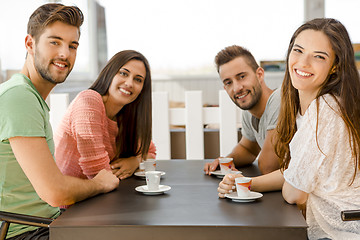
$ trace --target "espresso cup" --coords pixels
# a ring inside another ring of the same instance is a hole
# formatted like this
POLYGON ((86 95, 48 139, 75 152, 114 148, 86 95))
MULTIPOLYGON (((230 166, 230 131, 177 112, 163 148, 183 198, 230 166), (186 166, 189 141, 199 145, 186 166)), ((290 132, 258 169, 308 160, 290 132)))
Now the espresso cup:
POLYGON ((252 179, 248 177, 237 177, 239 178, 235 178, 235 183, 238 197, 248 197, 250 196, 250 192, 252 179))
POLYGON ((155 171, 156 169, 156 163, 155 159, 149 159, 145 161, 144 160, 143 164, 145 172, 150 171, 155 171))
POLYGON ((145 172, 147 186, 149 191, 154 191, 159 190, 160 179, 161 177, 161 172, 159 171, 149 171, 145 172))
POLYGON ((220 157, 219 160, 220 169, 222 174, 225 175, 231 173, 232 164, 233 162, 233 158, 230 158, 220 157))

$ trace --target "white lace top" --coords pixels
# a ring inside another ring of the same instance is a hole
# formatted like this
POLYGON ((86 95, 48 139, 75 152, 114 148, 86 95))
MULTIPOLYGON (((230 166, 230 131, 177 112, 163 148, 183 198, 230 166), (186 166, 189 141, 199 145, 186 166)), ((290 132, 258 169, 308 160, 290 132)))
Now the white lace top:
POLYGON ((325 95, 319 99, 319 114, 317 134, 316 140, 316 131, 317 113, 316 100, 313 101, 303 116, 298 119, 301 123, 290 144, 291 160, 288 169, 284 171, 284 177, 286 181, 294 187, 310 194, 307 201, 306 219, 308 226, 308 235, 309 239, 329 238, 334 239, 360 239, 360 221, 353 221, 343 222, 339 213, 343 210, 349 210, 360 209, 360 175, 358 171, 353 184, 349 186, 354 173, 354 165, 349 142, 349 135, 344 122, 338 112, 338 107, 333 97, 329 95, 325 95))

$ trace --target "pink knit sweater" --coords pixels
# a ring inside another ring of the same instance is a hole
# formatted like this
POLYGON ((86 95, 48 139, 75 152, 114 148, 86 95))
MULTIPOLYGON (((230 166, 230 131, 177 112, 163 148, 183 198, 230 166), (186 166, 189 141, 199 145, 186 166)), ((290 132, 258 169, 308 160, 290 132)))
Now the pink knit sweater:
MULTIPOLYGON (((91 90, 85 90, 80 93, 72 102, 68 108, 54 136, 55 148, 55 158, 58 166, 63 174, 83 178, 93 178, 101 169, 106 169, 110 170, 110 162, 115 156, 116 147, 115 142, 118 129, 116 121, 110 120, 107 116, 101 95, 95 91, 91 90)), ((148 157, 155 158, 156 154, 156 150, 155 145, 151 141, 148 157)))

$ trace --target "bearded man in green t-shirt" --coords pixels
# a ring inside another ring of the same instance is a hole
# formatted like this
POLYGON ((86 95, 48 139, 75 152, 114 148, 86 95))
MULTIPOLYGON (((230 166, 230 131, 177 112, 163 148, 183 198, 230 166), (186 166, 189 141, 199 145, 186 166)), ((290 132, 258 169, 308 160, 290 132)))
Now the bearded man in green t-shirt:
MULTIPOLYGON (((80 28, 83 22, 83 15, 80 9, 76 7, 50 3, 40 6, 29 18, 25 43, 27 53, 25 63, 20 73, 16 74, 8 81, 0 85, 0 210, 5 211, 49 218, 56 218, 60 213, 58 206, 69 205, 97 194, 111 191, 119 185, 119 179, 109 171, 103 170, 90 181, 63 175, 58 168, 54 160, 54 145, 52 131, 49 121, 49 108, 45 101, 51 90, 59 83, 64 82, 74 65, 79 44, 80 28)), ((30 226, 11 224, 7 238, 42 236, 36 239, 48 239, 48 229, 44 229, 30 226)))

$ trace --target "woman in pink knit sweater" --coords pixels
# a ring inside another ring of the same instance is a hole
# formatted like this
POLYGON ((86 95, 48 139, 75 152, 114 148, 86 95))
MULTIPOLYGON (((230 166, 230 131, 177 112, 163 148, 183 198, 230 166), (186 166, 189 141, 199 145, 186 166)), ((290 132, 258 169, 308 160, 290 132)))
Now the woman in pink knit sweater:
POLYGON ((151 140, 151 128, 152 124, 151 107, 151 81, 150 68, 147 60, 141 53, 131 50, 126 50, 118 53, 111 58, 91 87, 87 90, 80 92, 70 105, 54 136, 55 146, 55 158, 58 166, 63 174, 84 178, 91 178, 103 169, 111 169, 121 179, 131 176, 139 166, 139 162, 148 158, 156 158, 156 149, 151 140))

